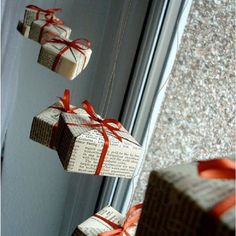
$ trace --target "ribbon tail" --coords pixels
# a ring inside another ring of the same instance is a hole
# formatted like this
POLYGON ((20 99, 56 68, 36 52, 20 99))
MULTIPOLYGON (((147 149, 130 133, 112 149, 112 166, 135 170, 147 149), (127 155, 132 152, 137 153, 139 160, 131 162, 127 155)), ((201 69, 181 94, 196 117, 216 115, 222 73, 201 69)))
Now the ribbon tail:
POLYGON ((222 215, 228 210, 235 206, 236 202, 236 194, 234 193, 233 193, 215 205, 210 211, 210 213, 214 216, 218 218, 219 217, 222 215))
POLYGON ((235 162, 231 160, 226 158, 221 158, 223 159, 217 159, 205 161, 199 161, 198 164, 198 172, 201 177, 212 179, 235 179, 235 162))
POLYGON ((116 229, 114 230, 101 233, 98 234, 98 236, 117 236, 121 235, 122 231, 122 229, 116 229))
POLYGON ((103 126, 102 127, 102 132, 101 132, 103 136, 104 140, 104 144, 102 150, 99 160, 95 173, 96 176, 99 175, 103 165, 105 158, 106 155, 109 147, 109 140, 105 130, 103 126))

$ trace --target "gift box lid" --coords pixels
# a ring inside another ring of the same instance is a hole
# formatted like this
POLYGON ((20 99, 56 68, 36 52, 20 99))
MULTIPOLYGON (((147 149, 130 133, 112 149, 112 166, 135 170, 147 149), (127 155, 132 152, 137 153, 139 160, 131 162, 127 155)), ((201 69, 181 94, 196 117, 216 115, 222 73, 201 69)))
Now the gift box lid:
MULTIPOLYGON (((87 65, 91 56, 92 52, 93 51, 89 48, 86 48, 82 45, 80 45, 81 48, 85 48, 80 51, 72 47, 67 50, 63 53, 62 57, 67 58, 67 60, 71 61, 74 63, 78 64, 82 61, 80 60, 84 61, 84 63, 83 67, 85 68, 87 65), (83 54, 81 52, 82 50, 83 54)), ((66 47, 68 46, 66 44, 60 43, 47 42, 41 46, 44 46, 42 47, 48 50, 53 52, 56 55, 66 47)), ((69 41, 73 41, 71 40, 65 39, 65 40, 69 41)), ((61 37, 62 39, 64 38, 62 37, 61 37)))
MULTIPOLYGON (((45 32, 47 30, 53 31, 51 32, 55 32, 59 35, 61 35, 63 33, 69 33, 71 32, 71 28, 67 27, 69 26, 59 24, 57 25, 58 24, 53 24, 49 23, 45 28, 45 32)), ((33 24, 35 24, 39 26, 40 28, 44 26, 47 22, 45 19, 40 19, 33 22, 33 24)), ((57 17, 56 19, 58 19, 57 17)))
MULTIPOLYGON (((89 132, 95 141, 97 142, 98 139, 102 139, 100 131, 99 133, 100 127, 96 128, 94 128, 84 125, 85 124, 92 123, 96 124, 96 122, 95 122, 90 119, 88 114, 82 109, 80 109, 77 114, 78 115, 70 114, 62 114, 62 116, 65 122, 69 124, 78 124, 76 125, 68 125, 68 127, 73 135, 73 136, 77 137, 81 136, 82 137, 85 132, 89 132)), ((139 143, 130 135, 126 129, 122 126, 120 130, 121 131, 115 131, 121 136, 122 140, 125 140, 131 144, 132 144, 141 148, 139 143)), ((119 141, 110 131, 106 129, 107 134, 109 137, 111 145, 112 143, 113 142, 118 143, 119 141)))

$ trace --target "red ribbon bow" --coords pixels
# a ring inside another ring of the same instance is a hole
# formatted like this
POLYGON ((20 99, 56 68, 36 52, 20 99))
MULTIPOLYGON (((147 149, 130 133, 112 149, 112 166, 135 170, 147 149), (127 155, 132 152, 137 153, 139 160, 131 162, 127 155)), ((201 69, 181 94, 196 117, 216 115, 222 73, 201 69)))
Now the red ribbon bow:
POLYGON ((71 108, 70 103, 70 91, 69 89, 65 89, 64 94, 64 96, 63 97, 59 97, 60 101, 62 102, 62 106, 51 106, 51 108, 54 108, 64 112, 76 114, 75 110, 78 108, 76 107, 71 108))
POLYGON ((25 7, 33 10, 36 10, 37 11, 36 16, 36 20, 40 19, 39 18, 40 11, 41 12, 42 12, 46 14, 51 15, 55 13, 56 12, 62 11, 62 9, 60 8, 55 8, 43 9, 38 7, 38 6, 33 5, 29 5, 25 7))
MULTIPOLYGON (((212 179, 235 179, 236 175, 235 171, 236 167, 235 162, 231 160, 226 158, 221 158, 223 159, 219 159, 204 161, 199 161, 198 164, 198 172, 200 176, 205 178, 212 179)), ((236 194, 232 192, 232 194, 225 198, 214 206, 210 211, 211 214, 218 218, 228 210, 235 206, 236 202, 235 200, 236 196, 236 194)))
MULTIPOLYGON (((44 20, 47 22, 41 27, 41 28, 39 36, 38 42, 41 42, 42 38, 44 34, 45 27, 49 26, 51 23, 51 25, 55 25, 59 28, 63 30, 66 34, 67 37, 67 31, 62 27, 60 27, 60 25, 64 25, 64 21, 63 21, 59 19, 54 17, 54 15, 46 15, 44 20)), ((49 34, 54 37, 58 36, 57 34, 50 32, 49 34)))
POLYGON ((126 215, 125 221, 124 222, 122 226, 116 224, 97 214, 94 216, 100 219, 109 225, 113 228, 113 230, 102 233, 99 233, 98 236, 121 236, 124 234, 127 236, 131 236, 127 231, 127 229, 136 225, 137 224, 141 214, 141 211, 140 211, 143 205, 144 204, 137 204, 130 208, 126 215))
POLYGON ((102 135, 104 139, 104 144, 102 150, 96 170, 95 175, 99 175, 100 172, 106 156, 109 146, 109 139, 107 134, 106 129, 110 131, 121 143, 122 141, 122 137, 116 132, 120 130, 122 126, 120 122, 114 119, 103 119, 98 116, 94 110, 94 109, 90 103, 86 100, 82 102, 82 105, 85 111, 89 114, 90 120, 96 122, 94 123, 82 124, 93 128, 101 128, 101 130, 98 129, 98 130, 102 135))
POLYGON ((86 62, 86 56, 84 52, 82 51, 89 49, 91 46, 91 42, 87 39, 76 39, 72 41, 69 41, 65 39, 59 38, 55 38, 53 39, 45 42, 50 43, 62 44, 66 45, 57 55, 52 67, 52 70, 55 71, 56 67, 57 66, 59 62, 61 57, 68 49, 73 48, 78 51, 83 55, 84 55, 84 62, 82 68, 83 69, 86 62))

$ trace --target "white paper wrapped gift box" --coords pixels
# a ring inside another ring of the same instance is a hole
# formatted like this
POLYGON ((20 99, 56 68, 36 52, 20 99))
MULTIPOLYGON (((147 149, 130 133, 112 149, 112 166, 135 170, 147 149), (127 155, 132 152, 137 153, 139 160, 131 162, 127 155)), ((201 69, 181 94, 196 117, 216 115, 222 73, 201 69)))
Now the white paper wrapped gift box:
POLYGON ((68 104, 70 104, 70 95, 69 90, 65 90, 63 99, 61 97, 61 101, 54 104, 43 111, 34 117, 33 120, 31 127, 30 135, 30 139, 34 140, 35 141, 52 149, 55 149, 56 144, 57 140, 61 140, 57 136, 58 123, 59 117, 62 112, 72 112, 76 113, 78 109, 74 106, 68 104))
POLYGON ((77 39, 72 41, 67 39, 55 38, 46 43, 41 46, 41 48, 38 59, 38 63, 61 75, 70 80, 74 79, 87 65, 90 59, 92 51, 90 48, 90 41, 83 39, 77 39))
POLYGON ((140 214, 141 210, 142 204, 139 204, 134 206, 134 207, 130 209, 125 217, 113 208, 110 206, 108 206, 104 208, 100 211, 91 217, 89 218, 81 224, 77 226, 72 235, 73 236, 99 236, 109 232, 111 236, 114 235, 126 236, 127 235, 133 236, 135 235, 136 225, 139 219, 140 214), (125 233, 127 232, 128 234, 125 233))
POLYGON ((66 39, 70 38, 71 30, 69 27, 65 26, 63 21, 53 16, 46 16, 46 18, 42 20, 37 20, 32 23, 30 28, 29 37, 31 39, 42 44, 49 40, 58 36, 58 37, 62 37, 66 39))
MULTIPOLYGON (((77 114, 61 114, 58 126, 58 133, 60 133, 61 140, 58 143, 57 151, 60 159, 64 167, 67 171, 74 172, 97 175, 131 178, 133 175, 140 157, 141 149, 140 145, 138 143, 121 124, 118 125, 109 121, 115 121, 110 119, 101 119, 96 113, 92 114, 87 114, 87 111, 82 113, 81 113, 80 109, 77 114)), ((88 101, 83 101, 83 108, 86 103, 88 101)))
POLYGON ((136 234, 137 236, 180 235, 197 235, 206 236, 210 235, 219 236, 226 236, 235 235, 235 207, 230 208, 219 215, 216 216, 217 207, 222 203, 225 205, 225 199, 229 197, 231 199, 235 191, 235 181, 232 179, 207 179, 200 176, 197 171, 196 163, 180 166, 176 166, 159 171, 153 171, 150 176, 143 206, 142 214, 138 225, 136 234))
POLYGON ((23 23, 24 25, 31 26, 32 22, 36 20, 40 20, 45 19, 45 16, 48 15, 54 15, 56 11, 57 12, 62 11, 62 9, 60 8, 55 8, 43 9, 37 6, 33 5, 30 5, 26 6, 24 17, 23 23))
POLYGON ((28 38, 30 29, 30 26, 25 25, 21 22, 23 21, 18 21, 17 29, 24 37, 28 38))

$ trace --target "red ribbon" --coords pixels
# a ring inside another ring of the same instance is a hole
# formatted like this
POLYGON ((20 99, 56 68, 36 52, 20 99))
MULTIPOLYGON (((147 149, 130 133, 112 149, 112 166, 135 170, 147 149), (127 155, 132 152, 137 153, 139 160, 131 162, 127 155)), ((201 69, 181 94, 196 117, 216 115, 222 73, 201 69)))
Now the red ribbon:
POLYGON ((62 9, 60 8, 55 8, 43 9, 38 7, 38 6, 33 5, 29 5, 25 7, 33 10, 34 10, 38 11, 36 13, 36 20, 40 19, 39 18, 40 11, 41 12, 42 12, 48 15, 51 15, 55 13, 56 12, 62 11, 62 9))
POLYGON ((84 109, 89 115, 89 117, 91 121, 95 121, 97 123, 92 123, 84 124, 82 125, 88 126, 94 128, 101 128, 101 130, 98 129, 98 130, 102 135, 104 139, 104 144, 102 150, 97 167, 95 173, 95 175, 99 175, 100 172, 106 156, 109 146, 109 139, 106 130, 107 129, 113 134, 115 138, 117 138, 121 143, 122 141, 122 137, 116 132, 120 130, 122 126, 120 122, 114 119, 103 119, 98 116, 94 110, 94 109, 90 103, 86 100, 82 102, 82 106, 84 109))
POLYGON ((76 114, 75 110, 78 108, 76 107, 71 108, 70 103, 70 91, 69 89, 65 89, 64 94, 64 96, 63 97, 59 97, 60 101, 62 102, 62 106, 51 106, 51 108, 54 108, 64 112, 76 114))
MULTIPOLYGON (((41 42, 42 38, 44 34, 45 27, 50 26, 48 25, 52 25, 56 26, 55 25, 59 28, 63 30, 66 34, 65 38, 67 35, 67 31, 62 27, 60 27, 60 25, 64 25, 64 21, 60 20, 61 19, 55 18, 52 14, 51 16, 47 15, 46 14, 45 19, 46 23, 41 27, 39 37, 38 42, 41 42)), ((50 33, 51 35, 55 37, 56 36, 61 36, 54 33, 50 33)))
MULTIPOLYGON (((71 113, 76 114, 75 110, 78 108, 76 107, 71 108, 70 103, 70 90, 66 89, 65 89, 63 97, 59 97, 60 101, 62 102, 62 106, 51 106, 51 108, 54 108, 59 110, 63 112, 71 113)), ((58 122, 53 125, 51 138, 50 142, 49 147, 52 148, 55 146, 55 141, 57 128, 58 126, 58 122)))
MULTIPOLYGON (((235 162, 231 160, 226 158, 221 158, 223 159, 219 159, 204 161, 199 161, 198 164, 198 172, 200 176, 205 178, 212 179, 235 179, 236 177, 236 167, 235 162)), ((211 214, 218 218, 228 210, 235 206, 236 202, 235 200, 236 198, 236 194, 232 193, 231 195, 225 198, 214 206, 213 207, 210 211, 211 214)))
POLYGON ((73 48, 78 51, 83 55, 84 55, 84 62, 82 68, 83 69, 86 62, 86 56, 84 52, 82 51, 89 49, 91 46, 91 42, 87 39, 76 39, 72 41, 69 41, 65 39, 60 38, 56 38, 45 42, 50 43, 62 44, 66 45, 57 55, 52 67, 52 70, 55 71, 56 67, 57 66, 59 62, 61 57, 68 49, 73 48))
POLYGON ((97 234, 99 235, 97 236, 121 236, 124 234, 127 236, 131 236, 127 231, 127 229, 136 225, 137 224, 141 214, 141 209, 143 205, 144 204, 137 204, 130 208, 126 215, 125 221, 124 222, 122 226, 120 225, 118 225, 97 214, 94 216, 100 219, 109 225, 113 228, 113 230, 97 234))

